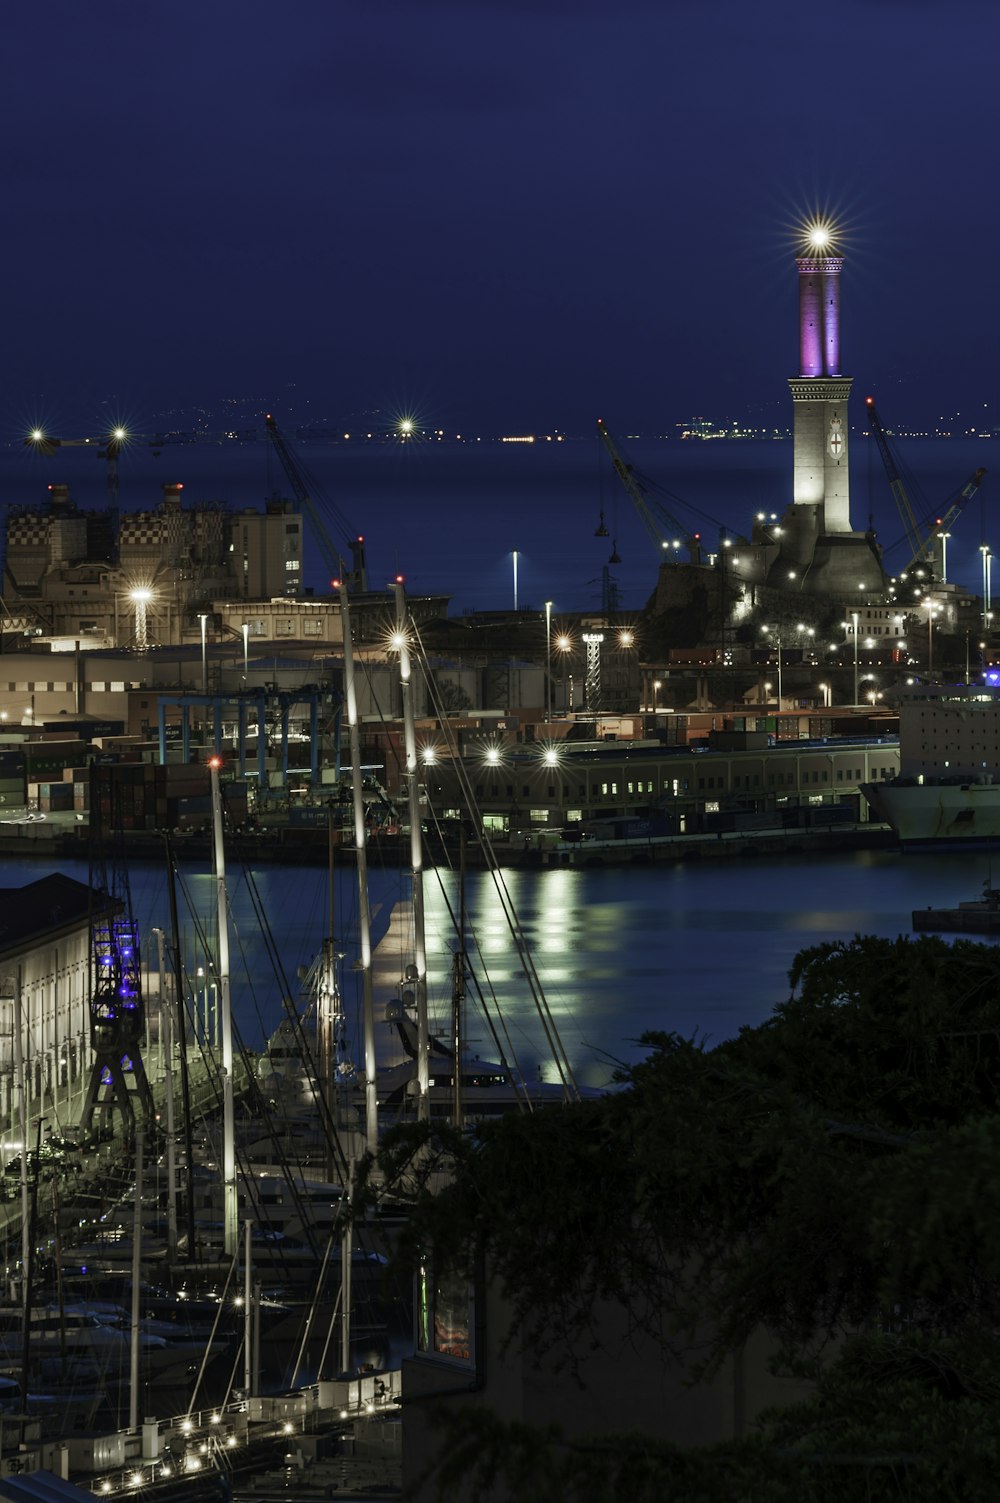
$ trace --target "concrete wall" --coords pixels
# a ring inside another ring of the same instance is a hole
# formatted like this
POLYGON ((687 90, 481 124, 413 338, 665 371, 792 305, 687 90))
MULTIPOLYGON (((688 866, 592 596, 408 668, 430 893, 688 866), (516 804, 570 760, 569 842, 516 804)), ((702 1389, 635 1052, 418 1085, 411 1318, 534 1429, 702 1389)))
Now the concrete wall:
MULTIPOLYGON (((561 1344, 543 1355, 522 1349, 518 1341, 506 1346, 510 1311, 498 1289, 491 1285, 485 1299, 474 1360, 467 1363, 419 1355, 402 1363, 403 1490, 413 1489, 441 1442, 441 1433, 428 1423, 428 1412, 438 1405, 449 1409, 488 1408, 500 1421, 559 1426, 565 1438, 591 1444, 598 1436, 643 1431, 660 1441, 684 1446, 707 1445, 743 1436, 763 1409, 805 1397, 808 1390, 804 1384, 774 1377, 767 1366, 775 1348, 765 1332, 757 1332, 745 1348, 727 1357, 715 1379, 691 1385, 690 1365, 670 1355, 647 1333, 657 1327, 656 1312, 627 1314, 618 1304, 596 1304, 592 1329, 572 1348, 572 1367, 561 1344)), ((430 1502, 433 1486, 414 1491, 413 1498, 430 1502)), ((451 1503, 462 1503, 463 1493, 455 1492, 451 1503)))

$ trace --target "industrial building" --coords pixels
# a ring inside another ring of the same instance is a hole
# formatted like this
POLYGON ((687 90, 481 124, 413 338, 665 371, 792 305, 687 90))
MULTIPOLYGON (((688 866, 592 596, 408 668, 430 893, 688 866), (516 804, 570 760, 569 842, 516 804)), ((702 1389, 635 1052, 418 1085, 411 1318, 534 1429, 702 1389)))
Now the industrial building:
POLYGON ((224 614, 224 604, 242 601, 298 600, 302 595, 303 519, 292 503, 281 500, 230 513, 216 506, 184 507, 181 484, 164 484, 161 504, 152 510, 124 514, 78 510, 65 485, 51 486, 45 508, 12 510, 7 520, 3 586, 5 627, 48 638, 77 640, 83 649, 181 642, 198 631, 199 614, 224 614))
POLYGON ((7 1128, 5 1146, 9 1151, 21 1106, 26 1124, 42 1117, 53 1134, 78 1120, 92 1060, 90 1029, 90 927, 94 912, 107 912, 108 897, 67 876, 55 873, 18 888, 4 888, 1 893, 5 925, 0 946, 0 995, 10 1019, 0 1031, 0 1120, 7 1128), (25 1101, 15 1102, 17 1079, 15 1055, 23 1059, 25 1101))

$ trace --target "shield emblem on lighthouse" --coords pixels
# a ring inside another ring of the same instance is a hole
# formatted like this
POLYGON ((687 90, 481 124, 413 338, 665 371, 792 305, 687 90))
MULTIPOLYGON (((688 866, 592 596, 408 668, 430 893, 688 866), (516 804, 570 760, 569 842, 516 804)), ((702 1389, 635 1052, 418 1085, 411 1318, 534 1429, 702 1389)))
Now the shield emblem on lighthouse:
POLYGON ((839 416, 834 416, 831 420, 828 437, 828 452, 835 459, 842 459, 846 451, 846 444, 842 421, 839 416))

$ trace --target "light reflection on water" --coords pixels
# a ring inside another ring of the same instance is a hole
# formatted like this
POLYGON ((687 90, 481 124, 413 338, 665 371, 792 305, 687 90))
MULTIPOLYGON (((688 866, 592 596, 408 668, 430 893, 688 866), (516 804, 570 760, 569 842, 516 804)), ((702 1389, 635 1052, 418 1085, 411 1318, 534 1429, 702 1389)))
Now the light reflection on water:
MULTIPOLYGON (((615 1062, 641 1058, 640 1035, 662 1029, 717 1042, 763 1020, 788 993, 788 971, 796 953, 807 946, 869 933, 890 937, 910 932, 912 909, 975 899, 991 870, 987 855, 868 853, 805 859, 775 858, 656 867, 506 872, 505 882, 566 1049, 582 1084, 606 1084, 615 1062)), ((326 873, 317 867, 256 869, 254 881, 284 967, 283 983, 272 976, 245 872, 230 869, 230 898, 234 916, 234 1017, 240 1035, 250 1048, 259 1048, 280 1019, 282 991, 294 995, 296 967, 309 964, 321 944, 326 924, 326 873)), ((469 952, 475 965, 477 939, 518 1058, 548 1078, 543 1037, 491 877, 483 872, 468 876, 469 952)), ((431 872, 425 878, 430 1006, 437 1020, 448 1018, 455 939, 443 895, 458 909, 457 877, 431 872)), ((356 1032, 360 986, 351 962, 357 929, 356 876, 346 868, 336 874, 336 910, 346 1006, 356 1032)), ((164 875, 158 866, 136 865, 131 872, 133 903, 146 954, 156 954, 148 933, 153 925, 168 928, 164 875)), ((194 927, 186 899, 211 933, 215 886, 204 865, 185 879, 181 919, 189 955, 194 953, 194 927)), ((410 884, 405 872, 374 872, 371 897, 377 942, 410 884)), ((0 861, 0 884, 15 886, 44 875, 49 867, 0 861)), ((468 1031, 472 1050, 493 1058, 497 1050, 484 1024, 471 1018, 468 1031)), ((60 868, 83 882, 88 874, 83 863, 63 863, 60 868)), ((388 964, 398 960, 399 975, 412 955, 401 951, 388 964)))

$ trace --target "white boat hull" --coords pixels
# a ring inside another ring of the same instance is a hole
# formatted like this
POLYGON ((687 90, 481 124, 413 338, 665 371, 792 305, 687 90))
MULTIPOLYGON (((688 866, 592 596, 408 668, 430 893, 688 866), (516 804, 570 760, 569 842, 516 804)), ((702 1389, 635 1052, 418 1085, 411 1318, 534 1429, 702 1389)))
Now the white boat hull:
POLYGON ((992 842, 1000 843, 1000 783, 928 783, 919 784, 872 783, 860 787, 876 817, 889 824, 903 844, 924 844, 945 843, 957 845, 992 842))

